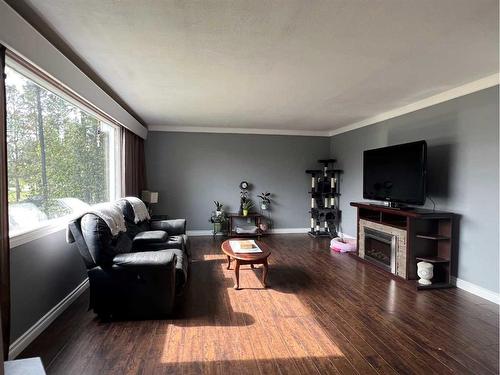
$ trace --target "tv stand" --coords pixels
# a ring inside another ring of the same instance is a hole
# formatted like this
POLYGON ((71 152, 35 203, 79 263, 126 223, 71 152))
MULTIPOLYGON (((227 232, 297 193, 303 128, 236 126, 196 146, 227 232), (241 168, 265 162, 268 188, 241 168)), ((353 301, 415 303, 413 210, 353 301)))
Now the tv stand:
POLYGON ((432 263, 434 267, 434 275, 431 285, 427 286, 417 284, 417 289, 428 289, 452 287, 451 280, 451 275, 456 263, 456 240, 458 216, 450 212, 444 212, 412 207, 394 208, 366 202, 351 202, 351 206, 357 207, 357 253, 350 254, 361 260, 369 262, 384 269, 394 275, 409 280, 418 280, 416 263, 423 261, 432 263), (380 262, 380 255, 388 263, 380 262))
POLYGON ((407 205, 395 202, 383 202, 381 203, 369 203, 369 205, 377 207, 381 207, 394 209, 401 210, 414 210, 415 208, 407 205))
POLYGON ((387 207, 395 210, 408 211, 416 210, 416 208, 411 206, 401 205, 397 205, 393 206, 389 206, 387 207))

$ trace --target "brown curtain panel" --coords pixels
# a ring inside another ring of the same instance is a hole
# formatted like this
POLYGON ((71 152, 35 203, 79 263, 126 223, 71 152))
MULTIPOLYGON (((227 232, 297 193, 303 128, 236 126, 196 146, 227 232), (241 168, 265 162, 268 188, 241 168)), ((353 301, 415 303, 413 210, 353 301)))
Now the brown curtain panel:
POLYGON ((122 195, 127 196, 133 196, 140 197, 141 192, 145 189, 146 185, 145 164, 144 140, 130 131, 122 127, 122 195))
POLYGON ((6 118, 5 61, 5 54, 6 50, 4 46, 0 45, 0 284, 1 322, 3 345, 3 354, 4 360, 8 359, 9 344, 10 338, 10 265, 8 224, 8 196, 7 173, 7 152, 6 133, 7 129, 6 118))

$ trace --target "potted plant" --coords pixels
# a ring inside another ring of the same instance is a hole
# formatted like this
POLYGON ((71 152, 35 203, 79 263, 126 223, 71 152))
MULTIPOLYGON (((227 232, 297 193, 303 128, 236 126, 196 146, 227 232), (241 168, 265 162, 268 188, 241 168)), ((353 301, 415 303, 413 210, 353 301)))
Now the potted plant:
POLYGON ((214 201, 214 203, 216 207, 216 215, 219 216, 222 214, 222 210, 223 204, 222 204, 218 201, 214 201))
POLYGON ((240 193, 240 211, 238 212, 242 213, 243 209, 243 206, 244 202, 248 200, 248 191, 246 190, 241 190, 240 193))
POLYGON ((242 210, 243 216, 247 216, 249 211, 253 206, 253 204, 251 200, 248 199, 244 201, 242 205, 242 210))
POLYGON ((211 211, 213 212, 209 220, 213 225, 213 232, 214 236, 217 233, 222 232, 222 227, 224 223, 225 223, 227 219, 223 212, 222 211, 218 214, 219 213, 211 211))
POLYGON ((261 199, 261 209, 264 210, 268 210, 269 206, 271 202, 270 199, 271 193, 267 192, 264 192, 257 196, 261 199))

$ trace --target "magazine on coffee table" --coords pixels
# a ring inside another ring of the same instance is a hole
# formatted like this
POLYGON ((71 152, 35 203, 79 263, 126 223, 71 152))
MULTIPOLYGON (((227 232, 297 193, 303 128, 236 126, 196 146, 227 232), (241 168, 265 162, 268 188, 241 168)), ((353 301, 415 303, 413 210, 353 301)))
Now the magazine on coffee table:
POLYGON ((261 253, 262 251, 255 242, 254 240, 230 240, 229 242, 232 249, 234 253, 261 253))

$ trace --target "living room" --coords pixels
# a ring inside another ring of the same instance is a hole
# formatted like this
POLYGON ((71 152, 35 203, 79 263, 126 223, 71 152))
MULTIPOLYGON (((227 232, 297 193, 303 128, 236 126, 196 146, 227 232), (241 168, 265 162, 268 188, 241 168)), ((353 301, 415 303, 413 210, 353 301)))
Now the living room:
POLYGON ((261 2, 0 0, 0 165, 0 295, 4 370, 6 374, 320 373, 397 374, 429 373, 498 374, 499 368, 499 4, 497 0, 363 1, 277 1, 261 2))

